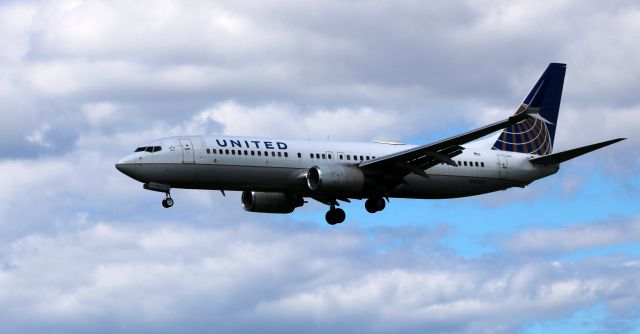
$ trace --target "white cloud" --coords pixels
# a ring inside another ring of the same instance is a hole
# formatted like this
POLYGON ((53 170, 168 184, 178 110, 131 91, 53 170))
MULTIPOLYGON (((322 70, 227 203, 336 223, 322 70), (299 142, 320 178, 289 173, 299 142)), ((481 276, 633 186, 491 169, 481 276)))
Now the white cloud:
POLYGON ((92 127, 97 128, 102 126, 106 124, 113 123, 118 116, 119 111, 118 106, 112 103, 104 102, 100 103, 92 103, 83 105, 82 110, 88 122, 92 127))
POLYGON ((51 128, 49 124, 45 124, 39 129, 38 129, 26 137, 26 140, 29 142, 40 145, 46 147, 51 147, 52 145, 51 143, 45 140, 46 133, 51 129, 49 128, 51 128))
MULTIPOLYGON (((638 132, 638 10, 633 3, 570 0, 543 4, 533 1, 450 2, 394 1, 362 2, 324 1, 162 1, 75 1, 7 2, 0 4, 0 167, 0 319, 6 331, 75 331, 79 332, 204 331, 239 332, 274 331, 425 332, 514 332, 531 322, 564 316, 585 307, 604 304, 616 320, 625 321, 637 308, 637 256, 591 256, 574 263, 555 258, 578 251, 638 242, 637 219, 612 223, 581 224, 555 229, 516 230, 510 238, 497 240, 504 248, 486 258, 464 259, 451 255, 452 250, 433 249, 445 235, 461 233, 448 225, 434 230, 374 230, 373 236, 350 225, 329 230, 311 227, 303 217, 309 206, 290 218, 244 214, 235 193, 226 197, 207 191, 175 191, 176 206, 168 212, 159 206, 160 194, 147 192, 112 167, 115 161, 138 145, 159 137, 183 134, 216 133, 345 140, 438 138, 510 115, 550 60, 569 63, 556 143, 559 150, 620 136, 632 139, 580 159, 583 174, 615 171, 632 189, 640 160, 629 154, 638 132)), ((536 201, 555 186, 543 182, 524 190, 487 196, 484 201, 492 204, 536 201)), ((560 179, 566 196, 586 178, 581 176, 560 179)))
POLYGON ((15 240, 5 249, 0 274, 0 308, 7 310, 0 317, 22 332, 29 332, 38 324, 54 324, 65 331, 100 330, 101 322, 107 322, 125 332, 162 329, 169 330, 213 325, 226 332, 247 332, 259 329, 303 330, 310 332, 341 330, 376 332, 512 332, 536 320, 560 316, 597 303, 616 303, 617 308, 637 292, 637 272, 612 257, 608 262, 592 263, 587 261, 560 265, 542 262, 498 263, 488 259, 466 260, 454 257, 433 261, 430 253, 414 253, 403 249, 401 253, 374 255, 375 246, 362 231, 320 230, 308 227, 293 229, 278 224, 268 227, 260 223, 216 224, 215 228, 191 228, 177 222, 163 221, 161 226, 153 227, 154 223, 136 227, 118 223, 100 223, 72 232, 47 236, 35 235, 15 240), (398 255, 410 261, 398 262, 398 255))
MULTIPOLYGON (((606 136, 631 136, 639 127, 630 111, 637 109, 635 65, 637 26, 638 9, 621 4, 566 1, 541 6, 531 1, 456 4, 448 2, 424 4, 414 1, 368 3, 312 2, 303 6, 291 1, 260 3, 249 1, 217 2, 196 1, 186 4, 173 1, 134 2, 70 1, 22 4, 8 3, 0 6, 6 51, 0 66, 0 87, 6 87, 7 96, 0 103, 0 113, 11 119, 2 126, 3 149, 13 156, 20 152, 42 152, 43 146, 35 147, 24 139, 48 122, 54 129, 45 141, 62 148, 54 153, 67 153, 69 146, 56 144, 95 129, 75 122, 68 126, 51 122, 62 110, 73 115, 82 112, 82 106, 106 102, 126 109, 127 119, 112 123, 112 127, 139 127, 150 119, 177 124, 209 107, 232 101, 247 108, 282 108, 313 117, 352 111, 358 116, 370 116, 369 110, 391 113, 383 119, 375 115, 373 128, 356 116, 347 121, 360 124, 352 138, 385 136, 396 139, 464 124, 465 128, 492 121, 510 114, 549 61, 567 61, 569 65, 563 110, 575 110, 623 125, 602 129, 582 116, 578 126, 606 136), (390 17, 401 18, 392 25, 378 24, 390 17), (26 121, 18 123, 14 111, 19 109, 26 121), (590 111, 584 108, 595 105, 609 108, 590 111), (522 18, 536 16, 536 26, 522 18), (389 120, 388 126, 377 125, 389 120)), ((564 135, 558 142, 569 147, 585 143, 580 137, 564 135)), ((574 123, 561 118, 559 134, 573 132, 574 123)), ((297 136, 301 131, 294 127, 284 127, 286 137, 297 136)), ((337 137, 329 126, 321 129, 321 137, 337 137)))
POLYGON ((405 127, 400 119, 394 116, 394 112, 386 110, 377 110, 367 107, 352 109, 347 108, 329 109, 315 109, 310 111, 302 110, 291 105, 276 103, 254 107, 244 106, 232 101, 227 101, 201 112, 194 116, 191 122, 186 124, 185 129, 188 133, 206 133, 204 125, 212 121, 221 125, 223 133, 229 135, 248 135, 319 139, 366 140, 376 139, 376 136, 384 136, 398 131, 405 127))
POLYGON ((617 245, 632 244, 640 241, 640 220, 636 219, 629 220, 615 220, 611 222, 603 222, 571 225, 567 227, 540 229, 529 229, 525 231, 519 232, 503 241, 504 246, 508 251, 517 252, 540 253, 568 253, 580 250, 617 245))

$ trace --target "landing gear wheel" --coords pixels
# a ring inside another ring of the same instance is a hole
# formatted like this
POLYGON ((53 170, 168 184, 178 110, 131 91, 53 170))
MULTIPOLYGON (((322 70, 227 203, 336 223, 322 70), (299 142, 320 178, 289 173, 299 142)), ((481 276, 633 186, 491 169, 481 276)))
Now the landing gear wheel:
POLYGON ((162 206, 165 208, 169 208, 173 206, 174 202, 172 198, 170 197, 168 197, 162 200, 162 206))
POLYGON ((329 210, 325 215, 326 222, 331 225, 333 225, 337 224, 337 222, 335 218, 334 210, 329 210))
POLYGON ((333 225, 339 224, 345 221, 346 215, 344 211, 345 210, 332 208, 326 213, 325 218, 328 224, 333 225))
POLYGON ((342 223, 345 221, 346 217, 345 211, 342 209, 339 208, 334 210, 334 214, 336 218, 338 224, 342 223))
POLYGON ((386 204, 384 199, 380 197, 374 197, 366 200, 365 204, 365 208, 369 213, 373 213, 384 210, 386 204))

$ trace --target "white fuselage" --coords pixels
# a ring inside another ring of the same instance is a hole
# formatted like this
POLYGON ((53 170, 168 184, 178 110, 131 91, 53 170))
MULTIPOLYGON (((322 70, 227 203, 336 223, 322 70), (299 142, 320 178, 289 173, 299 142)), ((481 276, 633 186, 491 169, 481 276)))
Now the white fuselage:
MULTIPOLYGON (((183 136, 161 139, 149 143, 147 147, 161 147, 160 151, 153 152, 141 151, 129 155, 118 162, 119 169, 131 177, 143 183, 153 182, 176 188, 249 191, 280 192, 312 197, 318 195, 309 189, 306 180, 306 172, 313 166, 349 165, 356 166, 364 161, 409 149, 414 146, 404 144, 370 143, 298 140, 219 136, 183 136)), ((404 181, 388 193, 389 197, 434 199, 470 196, 501 190, 511 187, 523 187, 535 180, 558 172, 558 165, 543 166, 530 163, 531 154, 518 153, 468 147, 461 154, 454 157, 457 167, 442 163, 425 170, 429 178, 411 173, 404 177, 404 181)), ((368 194, 349 193, 345 194, 323 194, 337 198, 367 198, 368 194)))

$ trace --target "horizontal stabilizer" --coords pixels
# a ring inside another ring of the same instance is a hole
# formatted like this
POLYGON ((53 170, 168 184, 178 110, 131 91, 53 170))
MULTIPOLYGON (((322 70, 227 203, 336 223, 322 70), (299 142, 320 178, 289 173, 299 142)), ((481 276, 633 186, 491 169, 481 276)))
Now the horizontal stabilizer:
POLYGON ((585 154, 595 150, 599 149, 626 139, 627 138, 619 138, 582 147, 569 150, 548 155, 531 159, 530 160, 531 163, 544 165, 553 164, 558 164, 569 160, 585 154))

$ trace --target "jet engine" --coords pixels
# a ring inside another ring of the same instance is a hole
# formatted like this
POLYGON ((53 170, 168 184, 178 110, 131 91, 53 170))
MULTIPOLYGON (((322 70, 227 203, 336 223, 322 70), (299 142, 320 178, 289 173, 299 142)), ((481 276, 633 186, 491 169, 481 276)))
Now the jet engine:
POLYGON ((270 192, 262 192, 244 191, 241 196, 241 202, 244 209, 251 212, 274 213, 292 213, 296 207, 303 206, 304 202, 302 197, 290 195, 284 193, 270 192))
POLYGON ((358 192, 363 189, 365 182, 365 177, 362 171, 357 167, 353 167, 337 165, 327 165, 323 166, 315 166, 309 169, 307 173, 307 184, 310 190, 314 191, 329 192, 327 191, 352 192, 358 192))

